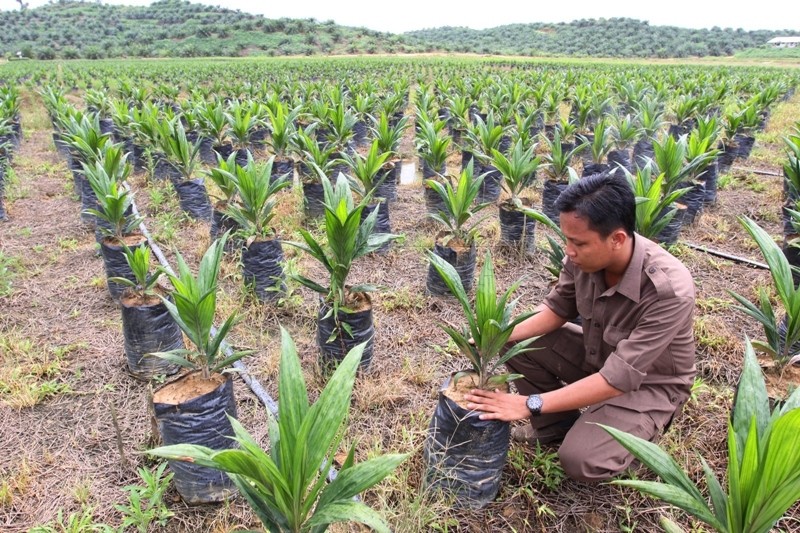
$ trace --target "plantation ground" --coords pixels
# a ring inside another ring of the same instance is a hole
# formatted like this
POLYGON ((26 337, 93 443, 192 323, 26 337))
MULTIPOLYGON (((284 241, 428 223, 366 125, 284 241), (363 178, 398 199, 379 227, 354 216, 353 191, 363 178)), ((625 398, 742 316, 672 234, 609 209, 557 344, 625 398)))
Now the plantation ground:
MULTIPOLYGON (((135 468, 155 465, 141 453, 154 443, 146 387, 125 374, 120 315, 108 296, 103 268, 92 233, 81 225, 70 173, 53 148, 49 123, 38 96, 26 91, 22 113, 25 138, 13 163, 14 177, 6 192, 10 221, 0 225, 0 531, 17 532, 54 520, 60 510, 66 515, 90 508, 96 521, 116 525, 122 517, 114 506, 128 501, 122 487, 139 482, 135 468)), ((422 252, 430 247, 437 229, 425 221, 421 183, 400 187, 398 203, 392 205, 393 230, 406 236, 386 255, 376 255, 356 264, 351 281, 378 283, 386 288, 374 298, 377 336, 372 370, 358 379, 347 440, 357 441, 359 458, 390 451, 413 452, 395 474, 364 496, 365 501, 384 514, 394 531, 656 531, 660 515, 668 515, 689 528, 692 524, 683 514, 631 491, 607 484, 589 485, 560 479, 553 448, 538 452, 513 444, 498 500, 483 511, 453 511, 421 489, 421 447, 440 383, 448 373, 465 365, 437 324, 444 321, 459 325, 463 315, 453 301, 424 295, 426 263, 422 252)), ((744 335, 760 337, 760 329, 733 309, 729 289, 754 298, 757 287, 770 285, 767 272, 678 245, 671 249, 693 272, 697 287, 696 331, 700 380, 683 415, 660 441, 695 480, 702 477, 697 451, 720 473, 724 472, 726 419, 742 359, 744 335)), ((780 174, 781 139, 800 114, 800 95, 777 106, 765 131, 758 135, 752 158, 722 179, 718 203, 705 211, 693 228, 683 230, 682 240, 761 262, 757 249, 738 224, 736 216, 748 215, 778 238, 780 233, 781 178, 752 171, 780 174)), ((323 384, 315 371, 314 322, 318 297, 296 287, 283 308, 275 310, 245 296, 236 257, 227 257, 223 267, 220 318, 237 309, 244 318, 230 338, 239 346, 257 350, 245 361, 252 374, 277 398, 278 324, 288 328, 297 343, 313 397, 323 384)), ((209 243, 207 224, 191 222, 182 215, 170 187, 138 175, 131 182, 147 225, 175 265, 172 253, 176 248, 194 265, 209 243)), ((521 307, 534 306, 553 285, 541 254, 524 258, 499 246, 499 227, 494 216, 484 223, 480 250, 491 249, 502 290, 522 275, 521 307)), ((259 526, 241 498, 216 507, 186 508, 172 488, 167 497, 174 514, 164 531, 225 531, 259 526)), ((265 409, 239 379, 235 380, 239 419, 254 436, 266 444, 265 409)), ((280 234, 284 240, 299 240, 300 194, 285 190, 280 201, 280 234)), ((289 262, 313 280, 323 276, 319 266, 287 246, 289 262)), ((777 526, 782 531, 800 531, 800 507, 795 507, 777 526)), ((629 474, 641 478, 653 478, 642 468, 629 474)), ((355 526, 338 526, 335 531, 359 531, 355 526)))

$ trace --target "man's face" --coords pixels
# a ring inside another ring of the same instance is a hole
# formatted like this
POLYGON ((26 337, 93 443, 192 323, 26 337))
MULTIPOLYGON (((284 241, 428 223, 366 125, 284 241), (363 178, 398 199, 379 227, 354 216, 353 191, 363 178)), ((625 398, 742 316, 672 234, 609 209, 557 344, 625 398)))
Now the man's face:
POLYGON ((578 216, 576 212, 561 212, 560 217, 560 226, 566 239, 566 254, 574 264, 584 272, 589 273, 600 271, 608 267, 613 257, 613 233, 604 238, 601 234, 589 228, 588 219, 578 216))

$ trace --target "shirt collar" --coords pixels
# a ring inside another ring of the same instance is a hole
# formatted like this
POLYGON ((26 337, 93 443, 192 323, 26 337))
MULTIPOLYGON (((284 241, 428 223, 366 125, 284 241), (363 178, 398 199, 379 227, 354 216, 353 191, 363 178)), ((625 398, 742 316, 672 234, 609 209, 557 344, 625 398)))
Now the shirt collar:
POLYGON ((633 251, 631 259, 627 268, 615 290, 635 303, 639 302, 641 294, 641 280, 645 256, 646 241, 639 233, 634 233, 633 244, 633 251))

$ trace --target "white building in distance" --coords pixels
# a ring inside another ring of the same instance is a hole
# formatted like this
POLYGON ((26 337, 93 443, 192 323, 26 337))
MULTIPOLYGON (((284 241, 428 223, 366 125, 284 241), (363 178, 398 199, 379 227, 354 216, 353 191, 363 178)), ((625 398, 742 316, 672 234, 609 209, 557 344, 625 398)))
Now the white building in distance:
POLYGON ((794 48, 800 46, 800 37, 793 36, 791 37, 777 37, 770 40, 767 44, 769 44, 776 48, 794 48))

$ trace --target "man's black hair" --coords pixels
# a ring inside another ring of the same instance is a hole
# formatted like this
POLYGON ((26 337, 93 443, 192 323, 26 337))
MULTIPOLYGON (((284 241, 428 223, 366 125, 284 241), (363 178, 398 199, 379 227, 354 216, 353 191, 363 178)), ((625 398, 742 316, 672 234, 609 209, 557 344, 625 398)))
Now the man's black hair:
POLYGON ((558 212, 575 212, 579 216, 587 220, 590 229, 597 232, 604 238, 609 236, 614 231, 621 228, 631 237, 635 230, 635 199, 632 188, 625 177, 619 172, 597 174, 585 177, 570 185, 560 194, 555 203, 555 207, 558 212))

